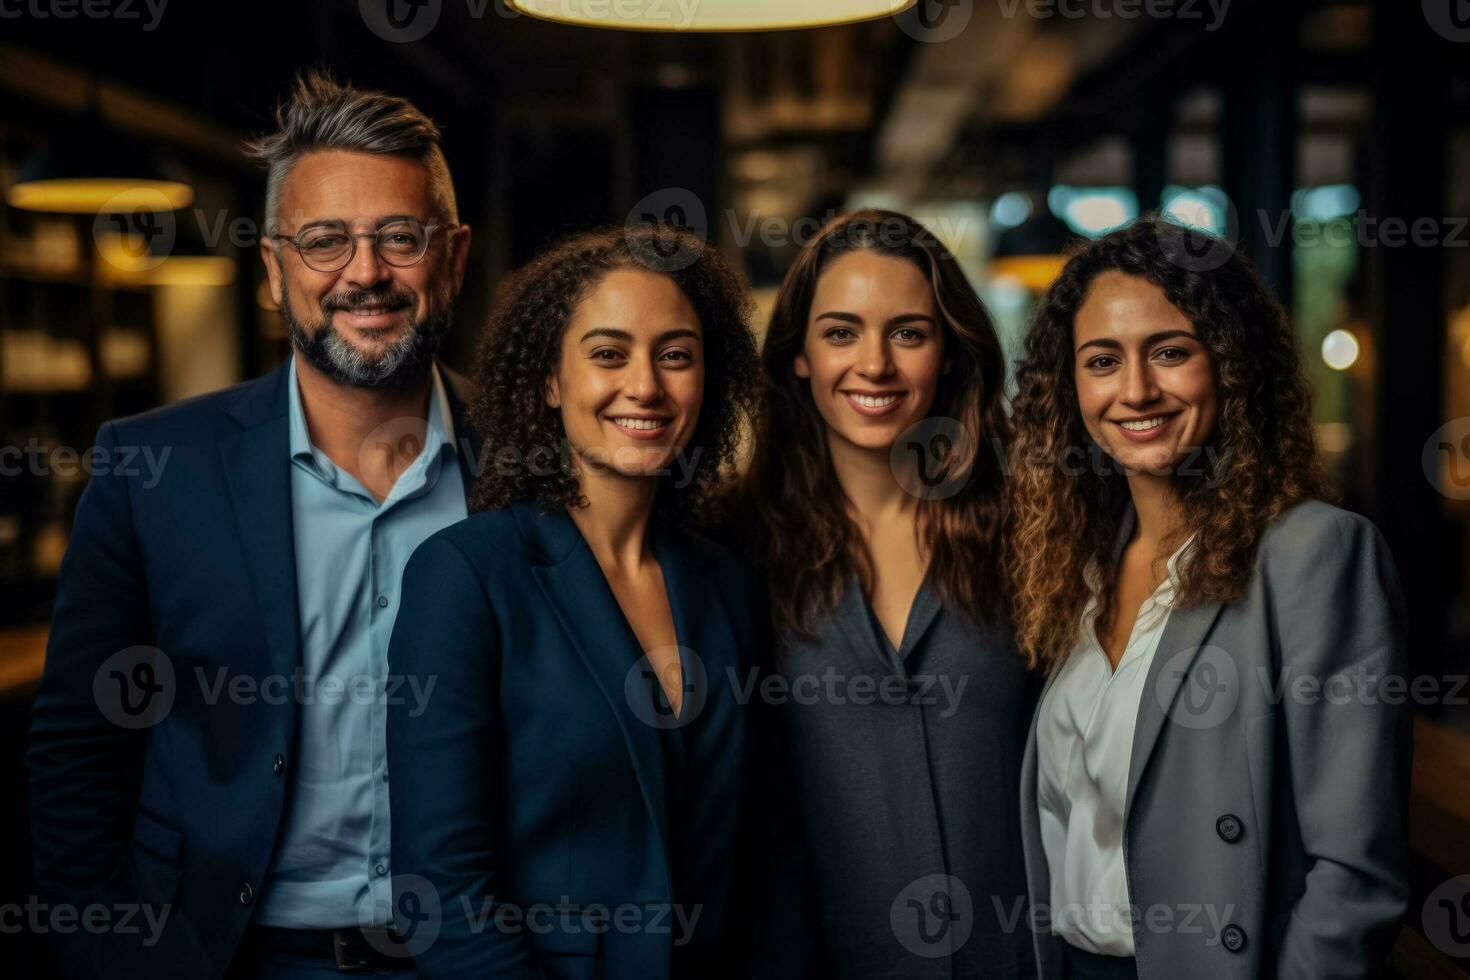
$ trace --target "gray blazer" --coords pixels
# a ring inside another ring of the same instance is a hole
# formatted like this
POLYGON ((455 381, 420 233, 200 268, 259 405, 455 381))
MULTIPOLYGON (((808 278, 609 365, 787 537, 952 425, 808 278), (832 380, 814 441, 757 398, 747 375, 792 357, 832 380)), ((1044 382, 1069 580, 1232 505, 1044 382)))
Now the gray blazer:
MULTIPOLYGON (((1125 806, 1124 853, 1140 980, 1181 978, 1358 978, 1375 974, 1394 939, 1409 902, 1405 809, 1411 754, 1402 596, 1387 547, 1371 521, 1321 502, 1308 500, 1289 509, 1262 534, 1253 577, 1240 601, 1173 610, 1152 662, 1137 718, 1125 806)), ((1022 768, 1022 830, 1039 974, 1045 980, 1064 976, 1065 943, 1050 933, 1050 881, 1038 814, 1036 725, 1033 721, 1022 768)), ((1120 533, 1120 547, 1133 533, 1131 507, 1120 533)))

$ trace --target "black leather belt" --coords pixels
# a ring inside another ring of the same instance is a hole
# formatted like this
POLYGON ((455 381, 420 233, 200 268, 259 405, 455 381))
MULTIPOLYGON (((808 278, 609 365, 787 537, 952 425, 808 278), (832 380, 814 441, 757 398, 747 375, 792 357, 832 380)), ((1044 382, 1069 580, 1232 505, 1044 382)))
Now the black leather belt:
POLYGON ((245 942, 253 947, 253 952, 278 952, 333 961, 340 972, 352 972, 369 969, 382 970, 406 970, 412 967, 412 959, 397 935, 387 927, 326 929, 292 929, 264 926, 255 926, 250 929, 245 942))

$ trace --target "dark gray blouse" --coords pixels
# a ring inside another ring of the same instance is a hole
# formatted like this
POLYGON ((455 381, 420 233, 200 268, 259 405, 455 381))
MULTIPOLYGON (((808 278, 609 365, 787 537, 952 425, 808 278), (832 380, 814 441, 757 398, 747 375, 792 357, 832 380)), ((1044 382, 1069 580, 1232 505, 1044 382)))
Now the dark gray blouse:
POLYGON ((827 976, 873 978, 1031 977, 1034 971, 1018 808, 1021 761, 1038 686, 1007 634, 942 607, 927 578, 916 596, 898 651, 883 633, 854 575, 835 611, 815 627, 816 641, 784 643, 780 671, 790 686, 783 712, 798 808, 810 863, 817 932, 827 976))

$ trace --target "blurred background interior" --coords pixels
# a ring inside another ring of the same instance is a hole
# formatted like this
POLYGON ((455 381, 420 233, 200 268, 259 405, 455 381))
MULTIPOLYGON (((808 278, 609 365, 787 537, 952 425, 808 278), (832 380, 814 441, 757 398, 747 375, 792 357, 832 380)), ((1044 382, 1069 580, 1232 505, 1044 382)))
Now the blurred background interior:
MULTIPOLYGON (((5 837, 0 903, 29 896, 21 751, 30 695, 42 665, 50 602, 84 472, 79 462, 100 422, 255 377, 281 362, 288 345, 268 292, 254 237, 264 182, 241 153, 241 139, 270 127, 270 112, 299 68, 321 65, 356 83, 410 97, 443 126, 463 219, 475 229, 471 268, 447 359, 464 370, 497 282, 541 247, 569 230, 654 216, 680 219, 702 230, 742 266, 764 310, 799 244, 830 214, 868 204, 912 211, 953 248, 994 312, 1012 357, 1036 297, 1055 274, 1067 236, 1096 236, 1151 210, 1237 238, 1291 312, 1318 396, 1317 431, 1343 502, 1375 519, 1393 547, 1412 612, 1415 672, 1464 677, 1470 618, 1470 442, 1441 426, 1470 415, 1470 46, 1433 27, 1421 4, 1395 0, 1233 0, 1220 17, 1204 2, 1169 17, 1127 16, 1128 3, 1070 4, 958 0, 897 18, 812 30, 729 34, 641 33, 551 24, 512 14, 502 0, 399 5, 436 18, 422 38, 367 15, 371 2, 223 4, 174 0, 157 16, 139 2, 131 19, 31 0, 7 6, 0 31, 0 446, 19 447, 0 479, 0 821, 5 837), (35 176, 111 177, 126 159, 169 204, 150 216, 46 192, 35 176)), ((1467 968, 1424 939, 1420 909, 1433 887, 1470 867, 1470 709, 1435 703, 1418 706, 1411 843, 1416 861, 1416 901, 1394 957, 1400 976, 1462 976, 1467 968)), ((24 965, 43 976, 32 936, 6 934, 24 965)))

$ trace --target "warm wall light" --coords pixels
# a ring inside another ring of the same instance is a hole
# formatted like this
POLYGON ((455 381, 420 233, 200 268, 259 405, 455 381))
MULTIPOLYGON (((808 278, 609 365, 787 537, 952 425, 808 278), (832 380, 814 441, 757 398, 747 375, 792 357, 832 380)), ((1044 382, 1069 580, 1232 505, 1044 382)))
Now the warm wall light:
POLYGON ((1359 342, 1351 331, 1344 329, 1335 329, 1326 335, 1322 341, 1321 352, 1324 361, 1328 367, 1338 371, 1345 371, 1358 361, 1360 350, 1359 342))
POLYGON ((608 0, 598 3, 563 0, 507 0, 509 7, 531 17, 573 25, 611 29, 678 32, 783 30, 828 26, 890 17, 912 6, 917 0, 608 0))
POLYGON ((999 257, 992 259, 990 265, 990 273, 993 277, 1013 280, 1034 293, 1040 293, 1048 289, 1060 274, 1067 260, 1067 256, 1059 254, 999 257))
POLYGON ((1070 228, 1044 206, 1018 226, 1006 229, 997 237, 994 253, 989 265, 990 276, 1014 280, 1035 293, 1044 292, 1057 278, 1068 259, 1067 248, 1071 235, 1070 228))

